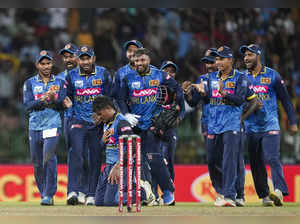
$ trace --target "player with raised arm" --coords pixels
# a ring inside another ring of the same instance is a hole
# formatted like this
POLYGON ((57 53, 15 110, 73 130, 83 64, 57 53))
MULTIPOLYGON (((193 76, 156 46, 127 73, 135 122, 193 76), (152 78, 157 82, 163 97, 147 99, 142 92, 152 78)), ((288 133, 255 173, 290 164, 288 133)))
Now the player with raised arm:
POLYGON ((217 72, 210 73, 207 86, 202 82, 199 84, 193 84, 199 93, 208 98, 210 103, 208 121, 207 149, 208 169, 216 169, 216 164, 220 164, 219 160, 221 159, 222 163, 222 171, 218 173, 210 170, 211 180, 214 186, 223 186, 219 189, 225 197, 214 204, 217 206, 228 206, 235 207, 236 193, 237 166, 239 157, 240 141, 241 120, 243 104, 245 102, 248 90, 248 81, 243 73, 241 73, 232 67, 233 65, 233 54, 232 49, 226 46, 223 46, 212 52, 212 55, 216 57, 216 64, 218 68, 217 72), (220 159, 219 152, 223 151, 222 157, 220 159))

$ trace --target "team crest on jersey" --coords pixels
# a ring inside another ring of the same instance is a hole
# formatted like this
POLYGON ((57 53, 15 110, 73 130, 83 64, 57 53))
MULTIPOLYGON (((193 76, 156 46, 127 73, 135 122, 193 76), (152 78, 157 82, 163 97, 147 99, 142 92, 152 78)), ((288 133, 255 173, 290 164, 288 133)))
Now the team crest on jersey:
POLYGON ((35 93, 39 93, 43 91, 43 86, 35 86, 33 92, 35 93))
POLYGON ((92 84, 93 86, 97 86, 102 84, 102 80, 100 79, 94 79, 96 80, 92 80, 92 84))
POLYGON ((233 82, 226 82, 226 86, 225 84, 226 88, 235 88, 235 83, 233 82))
POLYGON ((57 85, 54 85, 50 86, 49 90, 52 91, 58 91, 59 90, 59 86, 57 85))
POLYGON ((212 88, 213 88, 217 89, 219 86, 218 81, 213 81, 211 82, 212 88))
POLYGON ((139 89, 141 85, 141 83, 139 82, 132 82, 132 88, 135 89, 139 89))
POLYGON ((159 84, 159 80, 150 80, 149 82, 149 86, 158 86, 159 84))
POLYGON ((74 84, 76 85, 74 86, 80 88, 83 87, 83 80, 76 80, 74 84))
POLYGON ((271 83, 271 79, 269 78, 261 78, 260 81, 262 84, 270 84, 271 83))

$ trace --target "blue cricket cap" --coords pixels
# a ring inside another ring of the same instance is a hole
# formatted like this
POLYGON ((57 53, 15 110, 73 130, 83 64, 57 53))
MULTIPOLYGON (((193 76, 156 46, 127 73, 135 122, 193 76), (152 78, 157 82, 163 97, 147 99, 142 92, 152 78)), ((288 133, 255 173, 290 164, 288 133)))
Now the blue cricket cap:
POLYGON ((40 62, 43 58, 48 58, 49 60, 53 60, 53 56, 52 55, 49 51, 45 50, 41 50, 43 51, 40 51, 39 55, 36 56, 36 63, 40 62))
POLYGON ((163 61, 162 65, 161 66, 160 70, 162 70, 168 66, 173 66, 175 69, 175 73, 177 73, 178 69, 178 67, 174 62, 170 61, 163 61))
POLYGON ((213 51, 217 51, 217 49, 215 48, 209 48, 206 52, 204 57, 202 59, 201 57, 201 62, 205 63, 206 64, 211 63, 215 63, 216 60, 214 55, 213 57, 211 54, 213 51))
POLYGON ((91 57, 93 57, 95 54, 93 48, 89 46, 80 46, 77 52, 77 56, 80 57, 83 55, 87 55, 91 57))
POLYGON ((224 58, 232 58, 233 56, 233 52, 231 48, 227 46, 222 46, 220 47, 216 50, 211 52, 211 55, 216 57, 216 56, 224 58))
POLYGON ((64 54, 62 53, 67 52, 71 54, 76 54, 78 50, 78 47, 75 45, 71 43, 69 43, 65 45, 64 48, 62 48, 59 52, 59 54, 64 54))
POLYGON ((130 45, 134 45, 138 47, 139 48, 143 48, 143 47, 142 43, 136 40, 130 40, 126 42, 125 42, 123 46, 123 50, 124 48, 125 52, 130 45))
POLYGON ((239 48, 239 49, 240 52, 243 56, 247 50, 248 50, 258 55, 262 54, 260 53, 262 52, 260 47, 258 46, 260 45, 254 44, 250 44, 249 46, 243 45, 239 48))

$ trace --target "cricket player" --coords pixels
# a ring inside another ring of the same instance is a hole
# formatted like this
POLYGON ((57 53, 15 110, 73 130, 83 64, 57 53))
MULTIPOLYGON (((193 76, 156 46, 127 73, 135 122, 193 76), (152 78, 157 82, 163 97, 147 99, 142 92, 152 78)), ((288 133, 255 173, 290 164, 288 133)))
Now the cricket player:
POLYGON ((210 175, 213 186, 221 187, 221 189, 216 189, 217 193, 222 192, 223 198, 215 202, 215 206, 225 206, 236 207, 236 189, 237 169, 240 146, 240 134, 241 126, 242 106, 245 101, 248 89, 248 81, 243 73, 241 73, 232 67, 233 65, 233 51, 228 46, 223 46, 212 52, 211 55, 216 57, 216 64, 218 68, 217 72, 210 73, 207 86, 202 82, 199 84, 191 84, 196 88, 199 93, 208 98, 210 103, 208 121, 207 150, 208 167, 210 170, 210 175), (214 171, 219 168, 215 165, 220 163, 220 159, 222 162, 222 169, 218 172, 214 171), (220 157, 218 152, 223 151, 222 157, 220 157))
POLYGON ((42 50, 38 56, 37 56, 35 65, 38 71, 38 74, 26 80, 24 84, 24 104, 25 110, 29 112, 29 140, 31 157, 34 167, 34 172, 35 180, 41 196, 41 205, 54 205, 53 198, 57 190, 57 166, 56 149, 61 131, 62 124, 60 114, 60 110, 63 110, 63 101, 66 96, 66 87, 63 80, 57 78, 51 73, 53 65, 53 58, 49 51, 42 50))
POLYGON ((137 49, 143 47, 142 43, 136 40, 132 40, 125 42, 123 46, 123 50, 125 53, 126 57, 128 60, 128 64, 125 65, 118 69, 115 75, 113 87, 113 91, 112 96, 115 97, 116 97, 118 92, 120 89, 121 82, 124 77, 128 74, 134 72, 136 68, 134 54, 137 49))
POLYGON ((111 78, 109 72, 103 67, 95 65, 95 61, 96 59, 94 51, 90 46, 81 46, 77 55, 79 66, 68 73, 66 80, 68 86, 67 93, 68 97, 73 101, 73 116, 70 122, 70 146, 72 149, 69 154, 69 178, 67 204, 74 205, 78 204, 78 193, 85 187, 81 186, 86 182, 82 180, 87 168, 88 174, 88 191, 86 197, 86 205, 94 205, 94 200, 96 188, 100 171, 102 157, 103 145, 101 141, 103 130, 102 126, 97 126, 93 123, 92 116, 93 112, 92 107, 93 102, 97 96, 104 95, 109 96, 111 93, 111 78), (84 163, 84 159, 86 152, 88 149, 88 168, 84 163))
POLYGON ((158 179, 158 183, 162 190, 164 203, 166 206, 174 202, 174 186, 168 169, 162 157, 160 145, 160 139, 151 132, 150 128, 152 123, 151 120, 154 111, 160 112, 156 108, 156 99, 157 89, 159 85, 167 85, 175 91, 178 99, 183 96, 181 89, 179 89, 176 81, 165 73, 150 66, 150 51, 144 48, 140 48, 135 52, 136 60, 136 71, 127 75, 122 81, 121 88, 118 97, 118 103, 123 114, 134 129, 135 133, 141 136, 142 143, 142 181, 147 181, 151 184, 151 175, 154 175, 158 179), (130 102, 129 107, 126 102, 130 102))
MULTIPOLYGON (((109 97, 103 96, 97 96, 93 104, 93 111, 96 115, 98 121, 104 122, 104 132, 102 140, 106 146, 106 165, 103 170, 99 178, 97 188, 96 190, 95 203, 96 206, 117 206, 119 202, 118 188, 119 170, 120 166, 119 161, 119 151, 118 147, 119 141, 119 137, 122 135, 132 135, 133 133, 131 126, 124 116, 120 113, 117 112, 115 106, 113 102, 109 97)), ((144 182, 141 185, 142 189, 141 194, 141 200, 146 201, 152 203, 153 197, 151 187, 149 183, 145 187, 144 182)), ((127 172, 125 167, 124 170, 124 204, 128 203, 127 202, 127 172)), ((133 202, 134 204, 136 199, 135 188, 135 184, 133 184, 133 202)), ((125 165, 127 161, 125 156, 124 161, 125 165)), ((124 149, 124 155, 126 155, 126 151, 124 149)), ((133 148, 133 154, 135 151, 133 148)))
MULTIPOLYGON (((177 127, 173 127, 175 128, 171 128, 164 133, 163 140, 161 145, 164 158, 167 160, 167 165, 169 169, 170 175, 173 182, 174 182, 175 176, 174 162, 177 139, 177 127)), ((170 61, 164 61, 161 66, 160 70, 161 70, 174 79, 175 79, 176 74, 178 71, 178 67, 174 62, 170 61)), ((184 117, 185 110, 184 99, 182 98, 179 107, 180 105, 180 113, 178 119, 178 124, 184 117)), ((175 205, 175 202, 170 205, 175 205)))
MULTIPOLYGON (((65 80, 68 73, 70 71, 78 66, 78 61, 77 56, 76 54, 78 50, 77 46, 71 43, 67 43, 59 52, 59 53, 62 57, 62 60, 65 67, 65 70, 57 75, 56 77, 65 80)), ((72 116, 72 107, 71 107, 64 111, 64 133, 65 143, 67 147, 68 153, 68 155, 71 151, 73 149, 69 147, 70 143, 69 136, 70 138, 70 124, 69 126, 72 116)), ((85 204, 85 196, 88 190, 87 189, 88 185, 87 181, 87 175, 84 176, 82 180, 86 182, 86 184, 82 184, 83 188, 77 193, 78 195, 78 204, 85 204)), ((65 102, 65 103, 69 103, 73 104, 69 97, 66 97, 65 102)), ((83 160, 87 161, 87 152, 83 160)), ((69 158, 68 160, 68 167, 69 165, 69 158)))
POLYGON ((271 206, 275 203, 275 206, 283 206, 283 196, 287 196, 289 193, 287 185, 284 178, 282 167, 280 160, 280 128, 278 118, 277 98, 281 101, 288 116, 290 126, 289 127, 292 134, 295 134, 298 130, 295 113, 288 93, 284 82, 278 72, 268 67, 262 65, 260 60, 261 50, 259 46, 255 44, 250 44, 249 46, 243 45, 240 47, 240 51, 244 58, 244 62, 248 70, 247 74, 252 84, 251 87, 258 97, 262 102, 261 108, 247 118, 244 122, 248 143, 248 147, 251 169, 256 190, 258 197, 262 199, 263 206, 271 206), (267 180, 267 172, 265 167, 265 163, 270 165, 273 184, 275 190, 274 192, 270 192, 267 180))

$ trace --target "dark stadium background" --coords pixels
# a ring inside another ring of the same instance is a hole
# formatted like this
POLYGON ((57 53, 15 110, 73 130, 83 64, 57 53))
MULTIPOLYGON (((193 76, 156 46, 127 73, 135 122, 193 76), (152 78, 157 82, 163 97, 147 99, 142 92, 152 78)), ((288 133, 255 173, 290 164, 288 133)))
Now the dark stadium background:
MULTIPOLYGON (((139 40, 153 52, 152 64, 159 67, 162 61, 166 59, 174 60, 180 68, 176 78, 180 82, 188 79, 194 81, 198 75, 204 72, 204 68, 199 61, 208 47, 217 47, 225 44, 233 48, 235 52, 235 67, 243 70, 242 56, 238 53, 239 46, 243 44, 256 43, 263 47, 263 64, 278 70, 284 79, 297 111, 298 121, 300 113, 300 9, 257 8, 233 9, 169 9, 165 8, 149 9, 132 8, 104 9, 51 9, 40 8, 36 9, 0 9, 0 159, 1 164, 30 163, 26 115, 22 105, 22 87, 25 80, 35 74, 34 59, 36 54, 42 49, 52 50, 55 55, 55 74, 63 70, 57 51, 70 41, 79 45, 88 44, 94 47, 97 58, 97 64, 107 67, 113 74, 124 62, 122 50, 122 43, 133 38, 139 40)), ((202 138, 200 134, 199 120, 201 112, 199 108, 188 113, 179 128, 179 139, 176 154, 176 164, 200 164, 206 162, 202 138)), ((300 136, 292 137, 286 132, 287 118, 281 109, 280 114, 282 131, 281 150, 282 162, 286 164, 300 163, 300 136)), ((59 163, 66 163, 67 152, 62 137, 58 149, 58 157, 59 163)))

